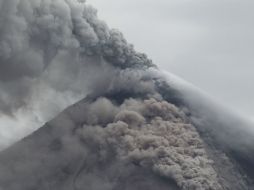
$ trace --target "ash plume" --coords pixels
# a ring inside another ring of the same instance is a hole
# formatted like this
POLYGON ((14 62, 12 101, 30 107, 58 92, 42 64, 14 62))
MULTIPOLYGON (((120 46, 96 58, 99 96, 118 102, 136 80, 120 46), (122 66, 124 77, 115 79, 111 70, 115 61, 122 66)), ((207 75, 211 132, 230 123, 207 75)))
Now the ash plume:
MULTIPOLYGON (((22 132, 16 139, 31 134, 12 146, 0 152, 0 189, 10 190, 47 189, 76 190, 82 189, 101 190, 131 189, 136 190, 163 189, 182 190, 252 190, 254 174, 250 168, 254 168, 253 134, 247 128, 243 129, 236 125, 249 126, 237 118, 229 122, 235 116, 222 112, 219 107, 214 106, 197 91, 187 85, 179 85, 174 77, 169 77, 159 70, 146 55, 135 51, 134 47, 126 41, 121 32, 110 28, 97 17, 97 11, 82 0, 0 0, 0 124, 5 125, 10 117, 22 126, 18 131, 22 132), (33 133, 35 126, 50 121, 33 133), (244 137, 244 140, 239 140, 235 137, 244 137)), ((6 135, 0 133, 0 142, 5 140, 4 148, 14 141, 11 137, 6 144, 6 135)))
POLYGON ((33 88, 39 85, 41 81, 58 91, 82 91, 83 87, 82 84, 76 84, 76 87, 72 87, 80 75, 80 83, 88 73, 89 68, 95 67, 93 72, 97 75, 101 75, 100 70, 104 69, 103 64, 107 65, 118 70, 129 68, 147 68, 153 66, 152 62, 143 54, 136 52, 131 44, 127 43, 122 34, 118 31, 113 29, 109 29, 105 23, 97 18, 97 11, 93 8, 80 1, 72 0, 57 1, 49 0, 41 0, 37 1, 25 0, 20 1, 14 0, 1 0, 0 40, 0 99, 1 111, 8 114, 13 112, 16 109, 29 104, 29 100, 32 95, 33 88))
MULTIPOLYGON (((32 155, 31 160, 22 160, 23 155, 29 156, 24 149, 14 161, 11 166, 8 160, 2 159, 0 163, 0 183, 4 189, 31 188, 36 188, 42 179, 48 176, 55 167, 61 167, 73 159, 77 160, 78 165, 74 164, 70 169, 69 174, 64 177, 74 176, 74 181, 70 184, 78 190, 85 186, 89 189, 115 189, 119 188, 123 189, 134 188, 132 184, 124 184, 120 178, 122 177, 124 181, 130 180, 133 169, 142 171, 141 176, 153 175, 168 180, 169 184, 165 187, 171 187, 173 182, 179 188, 184 190, 191 189, 222 189, 217 174, 213 167, 213 161, 209 159, 206 153, 205 144, 201 139, 196 129, 189 123, 185 113, 173 105, 165 101, 161 101, 151 98, 145 100, 129 98, 119 105, 104 97, 100 97, 93 101, 84 102, 74 105, 68 113, 68 109, 57 118, 41 128, 44 132, 38 133, 36 145, 32 143, 32 137, 25 140, 21 146, 25 146, 27 151, 32 150, 38 145, 46 148, 32 155), (39 173, 35 176, 31 174, 44 165, 44 159, 49 160, 39 173), (47 141, 40 134, 48 132, 47 141), (56 152, 62 155, 68 154, 60 158, 55 157, 56 152), (22 180, 29 180, 29 184, 22 184, 22 180), (13 175, 16 176, 15 182, 12 181, 13 175), (13 168, 13 172, 8 172, 9 168, 13 168), (55 128, 51 128, 52 124, 55 128)), ((142 190, 148 188, 153 189, 159 185, 164 184, 157 179, 152 185, 149 181, 144 181, 142 190)), ((61 186, 54 186, 55 183, 49 182, 51 188, 59 188, 64 186, 64 182, 61 186)), ((14 152, 22 147, 14 147, 10 152, 14 152)), ((56 171, 55 176, 61 175, 61 171, 56 171)), ((8 156, 8 148, 4 154, 8 156)))
POLYGON ((9 144, 16 140, 33 131, 29 128, 20 125, 22 119, 27 118, 27 125, 35 125, 34 130, 40 126, 45 122, 51 119, 68 106, 83 98, 86 95, 91 93, 95 94, 102 93, 107 87, 114 88, 111 81, 119 81, 116 76, 123 76, 126 70, 130 79, 123 79, 122 85, 126 86, 137 77, 137 71, 132 78, 131 70, 144 70, 150 67, 155 67, 145 54, 139 53, 134 50, 133 46, 126 41, 121 33, 117 30, 109 28, 106 23, 98 19, 96 10, 82 1, 72 0, 0 0, 0 108, 1 118, 0 125, 5 125, 6 122, 12 122, 13 118, 17 121, 15 125, 22 127, 28 132, 21 133, 13 138, 3 135, 11 128, 7 127, 0 130, 1 141, 9 141, 9 144), (37 124, 31 122, 37 119, 37 124))

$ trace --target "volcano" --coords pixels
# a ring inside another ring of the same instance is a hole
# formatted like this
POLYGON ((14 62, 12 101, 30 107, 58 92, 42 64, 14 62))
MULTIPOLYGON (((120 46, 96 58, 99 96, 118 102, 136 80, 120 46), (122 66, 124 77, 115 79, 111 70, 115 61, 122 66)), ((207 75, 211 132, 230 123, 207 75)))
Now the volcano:
POLYGON ((254 151, 252 146, 253 134, 247 129, 250 127, 248 123, 216 106, 207 105, 208 99, 198 92, 188 87, 183 88, 186 92, 179 90, 180 84, 171 85, 165 78, 153 79, 157 91, 154 95, 150 94, 143 94, 124 91, 116 91, 98 96, 89 96, 68 108, 54 119, 48 122, 37 131, 0 153, 0 180, 1 188, 6 190, 55 189, 87 189, 91 190, 106 189, 162 189, 185 189, 253 189, 253 165, 254 151), (196 97, 188 102, 190 96, 196 97), (198 99, 198 103, 192 104, 198 99), (157 92, 161 95, 159 99, 157 92))
MULTIPOLYGON (((32 121, 45 121, 45 125, 0 152, 0 190, 151 190, 254 190, 254 135, 253 124, 215 102, 200 90, 170 73, 162 71, 144 54, 135 51, 134 46, 128 43, 121 32, 110 28, 97 17, 97 11, 83 1, 69 0, 0 0, 0 114, 15 119, 20 112, 31 113, 32 121), (67 108, 54 118, 55 112, 68 104, 67 108), (50 115, 53 119, 48 121, 44 115, 50 115), (37 116, 38 107, 43 111, 37 116), (69 105, 66 100, 77 103, 69 105)), ((36 129, 35 125, 27 127, 36 129)), ((26 120, 21 117, 20 121, 26 120)))

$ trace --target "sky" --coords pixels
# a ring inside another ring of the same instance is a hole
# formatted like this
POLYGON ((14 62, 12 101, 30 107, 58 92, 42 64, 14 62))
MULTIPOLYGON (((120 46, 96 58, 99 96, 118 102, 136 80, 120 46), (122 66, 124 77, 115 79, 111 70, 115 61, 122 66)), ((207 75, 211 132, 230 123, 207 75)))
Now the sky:
POLYGON ((190 82, 203 90, 220 102, 239 113, 244 115, 254 120, 254 90, 253 86, 254 76, 254 5, 254 1, 248 0, 158 0, 95 0, 87 0, 87 2, 97 8, 99 17, 107 22, 110 27, 119 29, 123 32, 128 41, 132 43, 138 51, 145 52, 160 68, 171 72, 190 82))

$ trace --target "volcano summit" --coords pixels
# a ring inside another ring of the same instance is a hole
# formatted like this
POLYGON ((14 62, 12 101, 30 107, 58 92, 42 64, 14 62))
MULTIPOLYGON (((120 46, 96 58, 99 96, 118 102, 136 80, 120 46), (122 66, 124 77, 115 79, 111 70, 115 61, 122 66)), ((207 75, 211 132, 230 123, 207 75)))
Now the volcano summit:
MULTIPOLYGON (((15 118, 18 110, 29 110, 34 113, 38 104, 45 95, 53 102, 62 95, 76 103, 70 106, 33 133, 0 152, 0 190, 114 190, 118 189, 129 190, 248 190, 254 189, 253 181, 254 177, 254 133, 252 124, 219 106, 197 89, 170 74, 160 71, 145 54, 136 52, 119 31, 110 29, 105 23, 97 18, 96 10, 82 1, 68 0, 0 0, 0 110, 2 114, 15 118)), ((57 104, 53 104, 43 111, 43 115, 51 112, 57 104)))

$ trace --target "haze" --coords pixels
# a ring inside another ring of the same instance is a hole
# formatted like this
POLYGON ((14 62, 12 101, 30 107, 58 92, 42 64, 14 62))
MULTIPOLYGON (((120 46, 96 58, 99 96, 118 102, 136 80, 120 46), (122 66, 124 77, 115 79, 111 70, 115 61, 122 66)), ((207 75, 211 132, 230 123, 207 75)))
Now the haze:
POLYGON ((254 93, 253 84, 254 78, 253 71, 254 67, 253 63, 254 59, 254 36, 253 38, 254 28, 253 22, 254 14, 254 2, 247 0, 222 0, 206 1, 196 0, 192 1, 188 0, 160 0, 156 1, 148 0, 106 0, 91 0, 87 2, 96 7, 99 11, 99 17, 107 21, 109 26, 120 29, 124 34, 128 41, 134 44, 137 50, 144 52, 152 58, 155 64, 183 78, 204 90, 219 101, 238 112, 251 118, 254 119, 254 93))

